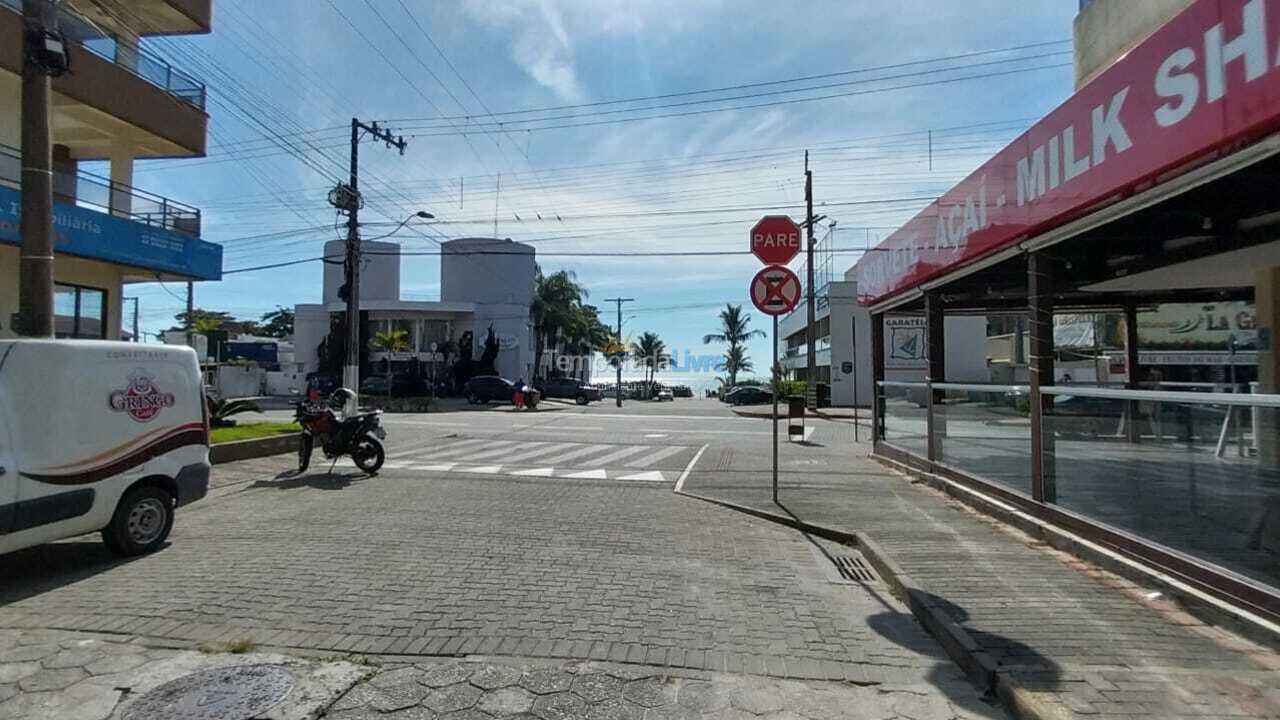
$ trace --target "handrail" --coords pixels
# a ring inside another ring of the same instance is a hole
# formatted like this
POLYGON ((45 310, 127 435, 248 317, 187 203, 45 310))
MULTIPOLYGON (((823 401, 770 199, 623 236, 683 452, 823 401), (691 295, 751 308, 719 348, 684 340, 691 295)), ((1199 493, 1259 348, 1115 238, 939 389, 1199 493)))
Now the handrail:
POLYGON ((1077 386, 1041 386, 1041 392, 1050 395, 1063 395, 1134 401, 1171 402, 1206 405, 1225 405, 1280 408, 1280 395, 1266 394, 1183 392, 1117 389, 1077 386))
MULTIPOLYGON (((78 170, 74 175, 58 171, 53 172, 55 195, 70 195, 70 201, 79 206, 86 206, 107 214, 123 217, 145 224, 168 229, 199 237, 201 227, 201 212, 198 208, 82 170, 78 170), (130 199, 130 210, 125 212, 111 206, 116 195, 127 195, 130 199), (67 184, 74 184, 68 193, 67 184)), ((0 185, 20 190, 21 180, 21 150, 0 143, 0 185)))
POLYGON ((881 387, 893 387, 916 388, 923 388, 927 389, 930 385, 926 382, 887 381, 878 381, 877 385, 881 387))
POLYGON ((998 392, 1020 394, 1024 394, 1029 393, 1029 386, 985 384, 945 383, 932 383, 932 388, 936 390, 952 390, 974 392, 998 392))
MULTIPOLYGON (((177 69, 158 56, 136 45, 130 45, 128 52, 120 52, 120 44, 113 37, 104 35, 102 31, 69 9, 64 2, 59 8, 58 13, 67 37, 85 50, 117 66, 135 76, 163 90, 172 96, 201 110, 205 109, 207 92, 205 84, 177 69), (94 47, 95 41, 109 41, 110 48, 94 47)), ((22 0, 0 0, 0 6, 22 15, 22 0)))

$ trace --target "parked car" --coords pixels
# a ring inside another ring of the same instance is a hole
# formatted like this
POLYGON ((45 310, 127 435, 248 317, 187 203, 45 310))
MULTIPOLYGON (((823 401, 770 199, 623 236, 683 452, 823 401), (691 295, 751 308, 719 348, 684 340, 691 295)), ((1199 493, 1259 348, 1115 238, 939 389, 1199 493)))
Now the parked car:
POLYGON ((773 393, 765 389, 752 386, 746 386, 737 388, 727 396, 727 401, 732 405, 752 405, 767 404, 773 402, 773 393))
POLYGON ((401 396, 422 395, 426 393, 426 384, 422 379, 402 373, 385 374, 373 375, 362 379, 359 393, 378 396, 401 396))
POLYGON ((497 376, 476 376, 467 381, 464 386, 464 395, 470 404, 484 404, 491 401, 502 402, 512 402, 515 391, 515 386, 513 382, 497 376))
POLYGON ((673 401, 674 399, 673 389, 663 386, 658 388, 654 399, 658 401, 673 401))
POLYGON ((580 405, 585 405, 593 401, 598 401, 602 399, 602 392, 597 388, 576 378, 550 378, 540 382, 537 386, 545 398, 558 398, 573 399, 580 405))
POLYGON ((117 342, 42 340, 0 340, 0 554, 99 530, 108 549, 127 557, 156 551, 166 542, 175 521, 175 509, 206 496, 210 476, 208 416, 196 352, 186 347, 117 342))

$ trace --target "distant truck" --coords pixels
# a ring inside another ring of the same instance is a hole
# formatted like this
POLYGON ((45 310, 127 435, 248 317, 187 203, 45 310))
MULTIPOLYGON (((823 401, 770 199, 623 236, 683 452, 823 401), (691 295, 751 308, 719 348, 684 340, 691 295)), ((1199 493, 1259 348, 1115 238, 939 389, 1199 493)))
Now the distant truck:
POLYGON ((551 398, 573 399, 580 405, 585 405, 593 401, 600 401, 603 395, 599 389, 585 382, 575 378, 552 378, 541 381, 539 387, 544 397, 551 398))
POLYGON ((196 351, 186 347, 98 341, 25 339, 0 341, 0 554, 64 538, 100 531, 108 548, 126 557, 154 551, 163 545, 172 529, 176 508, 202 498, 207 492, 210 474, 208 416, 196 351))

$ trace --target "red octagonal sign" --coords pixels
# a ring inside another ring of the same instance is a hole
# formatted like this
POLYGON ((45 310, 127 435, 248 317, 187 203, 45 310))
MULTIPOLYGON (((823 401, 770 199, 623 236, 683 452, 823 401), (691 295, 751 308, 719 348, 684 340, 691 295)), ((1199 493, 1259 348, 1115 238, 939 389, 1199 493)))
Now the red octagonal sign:
POLYGON ((801 231, 798 225, 787 216, 776 215, 763 217, 752 229, 750 236, 750 248, 752 253, 767 265, 784 265, 791 261, 802 249, 801 231))

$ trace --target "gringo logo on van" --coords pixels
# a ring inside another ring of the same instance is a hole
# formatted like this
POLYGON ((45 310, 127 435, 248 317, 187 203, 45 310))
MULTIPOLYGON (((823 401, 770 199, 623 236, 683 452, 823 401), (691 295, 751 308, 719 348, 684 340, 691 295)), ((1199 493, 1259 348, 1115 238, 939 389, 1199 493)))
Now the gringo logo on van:
POLYGON ((173 407, 176 399, 174 394, 162 392, 155 387, 153 377, 141 369, 136 369, 129 377, 129 386, 124 390, 116 390, 109 394, 109 406, 114 411, 127 413, 134 421, 142 423, 151 421, 165 408, 173 407))

